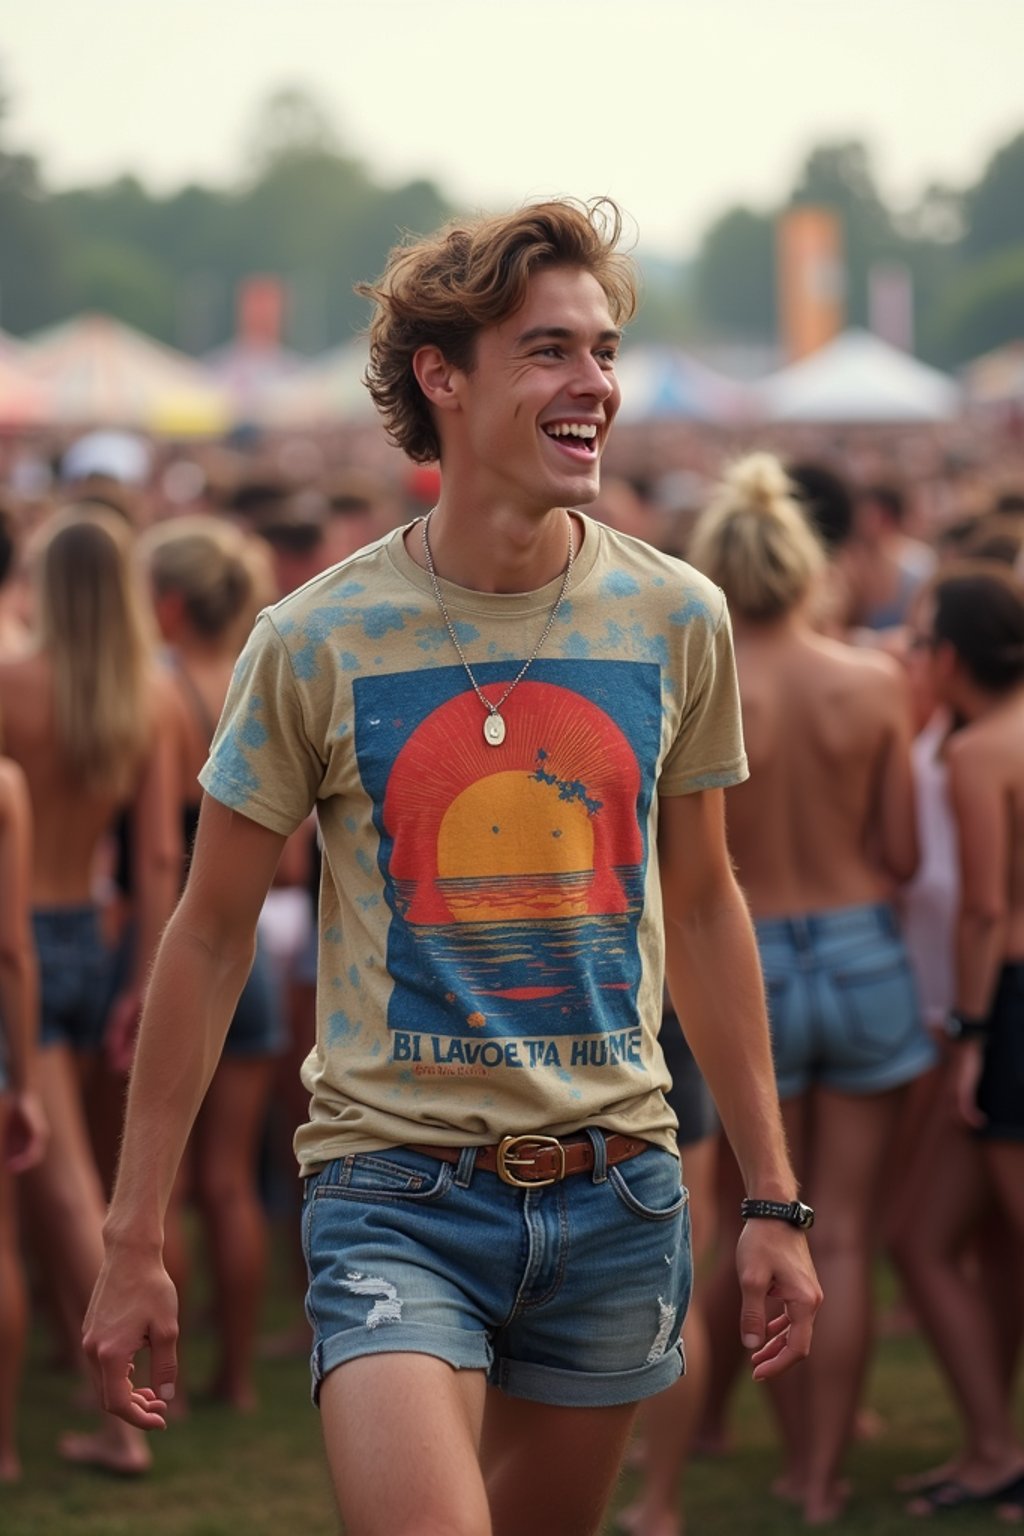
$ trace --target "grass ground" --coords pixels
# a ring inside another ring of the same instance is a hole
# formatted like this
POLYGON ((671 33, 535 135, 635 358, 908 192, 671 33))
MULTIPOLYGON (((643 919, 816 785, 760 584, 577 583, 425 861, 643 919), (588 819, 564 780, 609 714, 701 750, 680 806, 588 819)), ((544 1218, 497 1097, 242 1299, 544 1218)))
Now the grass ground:
MULTIPOLYGON (((68 1379, 43 1365, 44 1341, 36 1331, 24 1396, 21 1437, 26 1476, 19 1489, 0 1489, 0 1534, 7 1536, 191 1536, 339 1536, 320 1448, 318 1418, 309 1401, 306 1365, 300 1360, 264 1362, 259 1369, 261 1407, 244 1418, 214 1406, 195 1405, 189 1418, 155 1439, 156 1464, 149 1478, 128 1484, 62 1465, 53 1448, 58 1432, 88 1421, 67 1408, 72 1394, 68 1379)), ((880 1438, 856 1448, 849 1464, 856 1495, 837 1530, 847 1536, 904 1536, 921 1525, 903 1515, 892 1485, 900 1473, 930 1465, 947 1453, 955 1438, 953 1415, 938 1376, 919 1340, 911 1335, 881 1342, 867 1396, 886 1426, 880 1438)), ((738 1395, 735 1420, 736 1448, 727 1458, 695 1461, 688 1476, 687 1506, 690 1536, 782 1536, 799 1528, 796 1515, 767 1492, 775 1465, 774 1439, 759 1395, 749 1383, 738 1395)), ((943 1528, 958 1533, 1005 1530, 988 1514, 943 1515, 943 1528)), ((279 1327, 288 1314, 287 1287, 277 1280, 268 1307, 268 1324, 279 1327)), ((614 1510, 629 1501, 634 1479, 625 1474, 605 1531, 612 1536, 614 1510)), ((196 1380, 202 1381, 203 1340, 198 1338, 190 1357, 196 1380)))

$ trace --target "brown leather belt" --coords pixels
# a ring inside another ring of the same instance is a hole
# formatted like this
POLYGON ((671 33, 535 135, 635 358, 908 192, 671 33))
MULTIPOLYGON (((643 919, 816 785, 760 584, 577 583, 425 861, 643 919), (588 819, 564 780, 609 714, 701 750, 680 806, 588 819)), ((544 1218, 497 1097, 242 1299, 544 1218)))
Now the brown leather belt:
MULTIPOLYGON (((561 1140, 547 1135, 527 1134, 504 1136, 499 1143, 477 1147, 474 1167, 496 1174, 503 1182, 518 1187, 528 1188, 552 1184, 576 1173, 592 1171, 595 1165, 594 1148, 588 1136, 578 1135, 561 1140)), ((650 1142, 616 1133, 604 1135, 607 1165, 612 1166, 636 1156, 652 1146, 650 1142)), ((460 1161, 465 1148, 416 1144, 415 1150, 454 1165, 460 1161)))

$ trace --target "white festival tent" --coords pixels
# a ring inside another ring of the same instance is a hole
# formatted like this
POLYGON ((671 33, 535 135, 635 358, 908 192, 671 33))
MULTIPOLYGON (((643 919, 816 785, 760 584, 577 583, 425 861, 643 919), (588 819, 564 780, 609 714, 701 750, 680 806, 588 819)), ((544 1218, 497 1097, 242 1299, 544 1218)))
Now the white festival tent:
POLYGON ((624 349, 618 361, 616 370, 622 394, 619 421, 634 423, 680 421, 735 423, 750 418, 753 398, 748 387, 719 373, 677 347, 663 344, 639 344, 624 349))
POLYGON ((954 380, 864 330, 849 329, 812 354, 759 382, 756 389, 762 415, 773 422, 827 422, 851 424, 921 423, 946 421, 958 416, 963 404, 962 390, 954 380))

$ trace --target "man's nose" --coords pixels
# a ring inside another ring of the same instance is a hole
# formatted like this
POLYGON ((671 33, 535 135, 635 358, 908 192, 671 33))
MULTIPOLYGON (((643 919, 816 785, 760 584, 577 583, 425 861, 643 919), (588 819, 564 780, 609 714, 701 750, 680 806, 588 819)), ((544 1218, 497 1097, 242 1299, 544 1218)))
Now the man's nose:
POLYGON ((574 376, 572 387, 575 394, 587 395, 602 401, 607 399, 616 389, 615 375, 606 367, 602 366, 596 358, 589 355, 581 359, 574 376))

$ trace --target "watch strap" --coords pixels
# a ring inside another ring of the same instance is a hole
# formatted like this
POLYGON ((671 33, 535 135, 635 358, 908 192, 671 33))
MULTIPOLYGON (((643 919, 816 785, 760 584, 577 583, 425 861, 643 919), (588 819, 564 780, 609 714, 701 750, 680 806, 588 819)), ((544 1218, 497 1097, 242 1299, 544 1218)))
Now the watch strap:
POLYGON ((763 1218, 781 1220, 805 1230, 811 1227, 814 1221, 814 1212, 811 1207, 797 1200, 790 1202, 783 1202, 752 1198, 744 1198, 741 1203, 740 1211, 742 1220, 763 1218))

